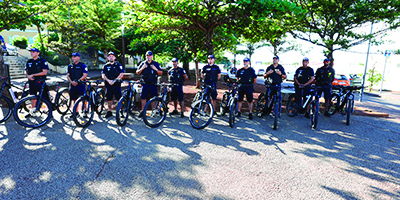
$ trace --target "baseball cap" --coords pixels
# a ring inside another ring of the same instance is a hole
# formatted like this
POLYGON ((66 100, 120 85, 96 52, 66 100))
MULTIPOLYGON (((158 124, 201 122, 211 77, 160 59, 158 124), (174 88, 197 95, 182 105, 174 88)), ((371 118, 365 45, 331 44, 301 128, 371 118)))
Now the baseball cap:
POLYGON ((72 53, 72 56, 75 57, 77 56, 80 57, 80 54, 76 52, 72 53))
POLYGON ((250 59, 246 57, 246 59, 245 57, 243 61, 251 62, 250 61, 250 59))
POLYGON ((330 62, 330 59, 329 58, 325 58, 324 61, 325 63, 326 61, 330 62))
POLYGON ((146 55, 148 55, 152 56, 153 54, 153 52, 152 51, 148 51, 147 50, 146 55))
POLYGON ((32 48, 30 49, 29 50, 29 51, 38 52, 40 52, 40 50, 36 48, 32 48))
POLYGON ((178 59, 176 58, 174 58, 170 61, 174 62, 178 62, 178 59))
POLYGON ((112 55, 116 56, 115 55, 115 53, 111 51, 107 54, 107 56, 112 55))
POLYGON ((208 58, 215 59, 214 55, 208 55, 207 59, 208 58))
POLYGON ((305 58, 304 56, 303 61, 309 61, 309 60, 306 56, 305 58))
POLYGON ((276 54, 273 58, 274 60, 275 58, 279 60, 279 58, 276 54))

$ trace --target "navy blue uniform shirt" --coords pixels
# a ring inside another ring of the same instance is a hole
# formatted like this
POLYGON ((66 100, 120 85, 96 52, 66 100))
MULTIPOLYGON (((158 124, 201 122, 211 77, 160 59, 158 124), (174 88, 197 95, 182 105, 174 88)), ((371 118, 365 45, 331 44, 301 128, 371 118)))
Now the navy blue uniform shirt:
POLYGON ((202 73, 205 74, 204 78, 204 82, 207 84, 213 84, 217 82, 218 80, 218 74, 222 73, 221 72, 219 66, 218 66, 214 64, 214 65, 211 66, 209 65, 204 66, 202 70, 202 73))
POLYGON ((141 74, 142 80, 147 84, 154 84, 157 82, 157 78, 158 76, 157 71, 154 70, 149 66, 153 65, 159 70, 161 70, 159 63, 155 61, 151 61, 149 64, 147 61, 142 61, 144 62, 140 63, 138 70, 139 70, 146 65, 147 65, 147 68, 144 69, 141 74))
POLYGON ((88 71, 87 67, 84 63, 80 62, 76 63, 78 64, 73 63, 69 65, 68 64, 68 68, 67 73, 69 73, 70 78, 72 81, 76 81, 83 76, 84 73, 88 73, 88 71))
POLYGON ((282 75, 286 75, 284 68, 283 69, 282 65, 278 64, 276 68, 272 65, 271 65, 266 69, 266 73, 270 70, 272 69, 273 71, 274 72, 267 77, 267 78, 271 79, 272 84, 278 85, 282 83, 282 79, 281 75, 279 75, 275 72, 280 71, 281 71, 282 75))
MULTIPOLYGON (((33 59, 29 59, 27 62, 25 69, 26 70, 28 75, 39 73, 43 71, 43 69, 47 70, 49 69, 48 64, 46 60, 42 58, 39 58, 35 60, 33 59)), ((36 76, 33 78, 37 79, 44 78, 45 80, 46 76, 36 76)))
POLYGON ((318 68, 315 75, 316 81, 316 85, 320 86, 324 86, 332 85, 332 83, 334 80, 335 73, 334 69, 330 66, 326 68, 323 66, 319 68, 318 68))
POLYGON ((238 70, 236 76, 241 84, 249 84, 253 83, 254 79, 257 78, 256 73, 255 75, 255 70, 252 68, 250 67, 246 69, 244 68, 242 68, 238 70))
POLYGON ((186 75, 186 71, 182 68, 178 67, 177 68, 173 68, 168 71, 169 78, 171 83, 175 83, 183 85, 184 81, 184 75, 186 75))
MULTIPOLYGON (((310 67, 305 67, 307 68, 301 67, 299 67, 296 71, 294 76, 295 76, 300 84, 304 84, 308 82, 314 74, 314 70, 310 67)), ((297 85, 296 82, 293 84, 297 85)))

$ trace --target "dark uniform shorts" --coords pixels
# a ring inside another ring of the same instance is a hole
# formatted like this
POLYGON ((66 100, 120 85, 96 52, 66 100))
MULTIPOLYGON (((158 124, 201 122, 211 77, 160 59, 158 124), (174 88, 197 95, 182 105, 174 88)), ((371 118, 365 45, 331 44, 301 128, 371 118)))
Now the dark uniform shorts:
POLYGON ((238 91, 238 101, 241 102, 243 101, 244 97, 245 93, 246 95, 246 99, 248 103, 251 103, 253 100, 253 88, 251 87, 240 87, 238 91))
POLYGON ((149 99, 155 96, 158 96, 157 85, 143 84, 142 89, 141 95, 140 98, 143 99, 149 99))
POLYGON ((106 84, 106 99, 109 101, 111 101, 114 96, 117 101, 121 98, 122 95, 121 92, 121 87, 119 86, 113 86, 106 84))
POLYGON ((319 86, 323 88, 319 88, 318 91, 318 96, 321 96, 322 92, 324 92, 324 97, 325 101, 329 101, 329 100, 331 96, 332 86, 328 85, 324 85, 326 86, 319 86))
POLYGON ((73 100, 77 100, 79 97, 84 95, 85 93, 85 89, 86 91, 85 85, 81 83, 79 83, 79 84, 75 86, 71 85, 70 84, 70 89, 69 91, 70 95, 70 99, 73 100))
POLYGON ((178 100, 179 102, 183 101, 184 97, 183 92, 183 86, 181 85, 176 86, 172 87, 171 96, 171 101, 173 101, 178 100))

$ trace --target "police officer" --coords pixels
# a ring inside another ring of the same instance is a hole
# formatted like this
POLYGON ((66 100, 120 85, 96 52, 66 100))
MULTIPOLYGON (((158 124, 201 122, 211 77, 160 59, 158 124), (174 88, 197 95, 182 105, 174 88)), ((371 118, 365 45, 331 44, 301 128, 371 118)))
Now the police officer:
POLYGON ((208 65, 204 66, 201 72, 201 77, 204 81, 204 83, 213 87, 213 91, 211 93, 211 102, 214 109, 216 108, 215 106, 217 95, 217 90, 216 83, 221 76, 221 72, 219 66, 215 65, 215 58, 213 55, 209 55, 208 58, 208 65))
MULTIPOLYGON (((306 56, 302 61, 302 67, 299 67, 296 71, 294 77, 294 81, 295 91, 296 95, 300 97, 303 91, 303 99, 310 91, 310 87, 313 82, 315 79, 314 74, 314 70, 310 67, 308 66, 309 62, 309 60, 306 56)), ((305 115, 306 118, 310 118, 309 113, 309 107, 307 107, 307 112, 305 115)), ((300 103, 300 98, 299 101, 300 103)))
POLYGON ((168 71, 169 81, 172 83, 180 84, 178 85, 173 87, 171 93, 171 99, 174 103, 174 111, 170 114, 173 115, 178 114, 177 108, 178 100, 180 105, 181 110, 180 117, 184 117, 183 113, 184 109, 183 92, 183 86, 184 82, 188 79, 186 72, 183 68, 178 67, 178 59, 176 58, 172 58, 173 68, 168 71))
POLYGON ((82 81, 82 80, 86 79, 88 71, 87 67, 84 63, 80 62, 80 54, 76 52, 72 54, 72 61, 74 62, 69 65, 68 64, 67 74, 66 76, 68 81, 70 82, 70 99, 75 101, 79 98, 77 97, 84 95, 86 89, 84 84, 82 83, 78 83, 78 81, 82 81))
POLYGON ((273 64, 269 66, 266 70, 266 72, 264 75, 265 80, 267 78, 269 79, 272 87, 268 90, 267 88, 267 92, 268 96, 272 96, 272 94, 276 93, 278 89, 281 84, 283 79, 287 79, 285 78, 287 77, 284 69, 282 65, 279 64, 279 58, 276 54, 273 58, 273 64))
POLYGON ((121 98, 121 82, 116 80, 118 80, 122 79, 123 75, 124 72, 123 67, 120 63, 116 62, 115 63, 116 58, 114 52, 110 52, 109 51, 107 59, 110 61, 104 65, 102 72, 102 77, 105 81, 106 91, 106 98, 108 102, 108 111, 105 117, 107 118, 112 116, 112 102, 114 96, 117 101, 121 98))
MULTIPOLYGON (((28 79, 29 89, 29 93, 32 95, 37 95, 40 91, 44 83, 46 78, 47 72, 49 69, 47 61, 44 59, 39 57, 40 53, 39 49, 35 48, 33 48, 29 50, 32 58, 28 60, 25 68, 25 72, 26 76, 28 79)), ((48 95, 48 90, 49 89, 45 88, 44 93, 44 97, 49 100, 51 99, 48 95)), ((31 101, 33 107, 36 103, 36 100, 31 101)))
POLYGON ((143 117, 143 110, 145 105, 147 101, 153 97, 158 95, 157 87, 156 82, 157 84, 157 76, 162 75, 162 71, 158 62, 154 61, 153 60, 153 52, 147 50, 146 55, 146 60, 141 63, 140 64, 137 72, 137 75, 141 75, 142 79, 144 83, 142 86, 141 101, 142 107, 142 112, 140 112, 139 117, 143 117))
POLYGON ((334 80, 335 73, 334 69, 330 66, 330 62, 329 58, 325 58, 327 59, 324 59, 324 66, 321 67, 317 69, 315 76, 316 76, 316 85, 318 86, 322 86, 322 88, 318 90, 318 95, 321 96, 322 92, 324 92, 325 108, 324 116, 329 117, 331 116, 328 114, 330 95, 331 97, 332 83, 334 80))
POLYGON ((246 99, 248 103, 249 107, 249 119, 252 120, 253 118, 252 114, 253 106, 253 93, 254 89, 253 86, 257 81, 257 77, 253 68, 250 67, 250 59, 248 58, 244 58, 244 67, 238 70, 236 76, 237 76, 237 80, 239 84, 238 95, 238 111, 237 116, 239 117, 241 114, 241 109, 245 93, 246 95, 246 99))

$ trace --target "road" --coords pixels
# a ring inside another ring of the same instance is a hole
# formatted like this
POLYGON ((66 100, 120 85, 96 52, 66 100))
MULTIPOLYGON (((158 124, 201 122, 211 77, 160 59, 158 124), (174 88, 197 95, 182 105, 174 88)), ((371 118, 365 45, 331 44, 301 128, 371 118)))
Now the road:
POLYGON ((191 127, 187 117, 189 113, 185 113, 186 118, 168 117, 161 127, 152 129, 145 126, 143 122, 136 116, 129 120, 127 126, 119 127, 113 118, 106 119, 95 116, 94 123, 87 128, 77 128, 69 116, 61 116, 55 112, 54 117, 48 125, 38 129, 26 129, 18 125, 12 118, 0 125, 0 199, 400 199, 400 125, 391 118, 377 118, 353 115, 350 126, 345 125, 345 117, 338 115, 328 118, 321 116, 317 130, 311 130, 309 120, 301 117, 291 118, 283 114, 278 123, 278 130, 272 130, 272 119, 268 116, 250 121, 245 115, 239 118, 234 128, 229 128, 227 116, 216 117, 210 125, 203 130, 196 130, 191 127))

